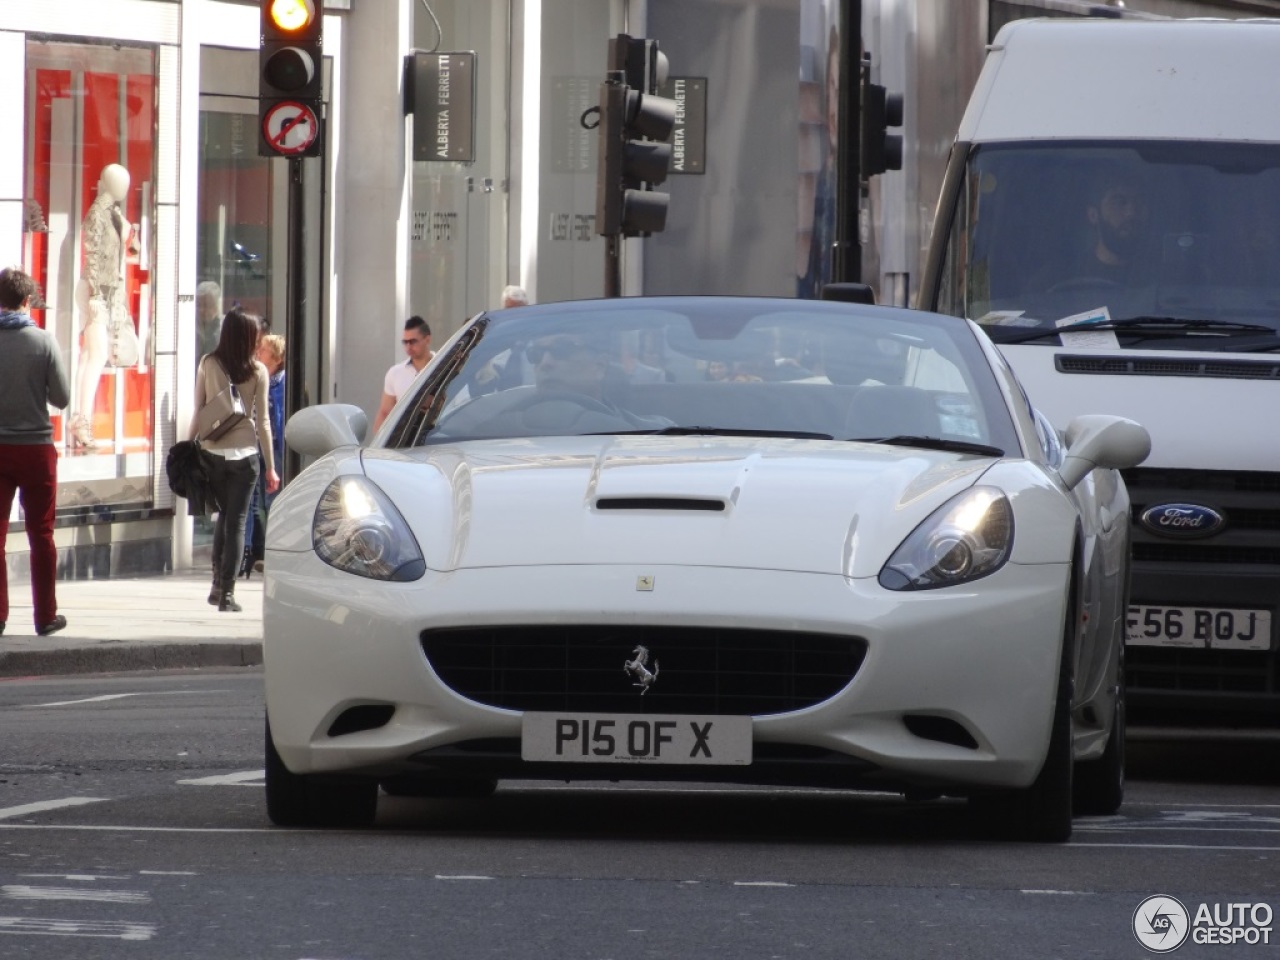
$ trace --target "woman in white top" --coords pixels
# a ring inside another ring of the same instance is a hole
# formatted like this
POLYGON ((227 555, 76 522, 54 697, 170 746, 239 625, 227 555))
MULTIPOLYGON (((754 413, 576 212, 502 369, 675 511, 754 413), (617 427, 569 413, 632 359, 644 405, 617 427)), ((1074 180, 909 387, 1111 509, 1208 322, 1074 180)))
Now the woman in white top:
POLYGON ((224 316, 217 347, 201 359, 196 378, 196 415, 192 421, 192 440, 201 407, 234 382, 245 406, 247 416, 216 440, 203 440, 201 445, 210 456, 210 484, 219 507, 212 546, 213 587, 208 599, 221 611, 240 612, 242 608, 234 599, 235 580, 244 549, 246 519, 259 471, 259 452, 266 472, 266 491, 273 494, 281 485, 274 461, 270 420, 267 414, 269 375, 264 365, 255 357, 261 333, 261 320, 237 307, 224 316))

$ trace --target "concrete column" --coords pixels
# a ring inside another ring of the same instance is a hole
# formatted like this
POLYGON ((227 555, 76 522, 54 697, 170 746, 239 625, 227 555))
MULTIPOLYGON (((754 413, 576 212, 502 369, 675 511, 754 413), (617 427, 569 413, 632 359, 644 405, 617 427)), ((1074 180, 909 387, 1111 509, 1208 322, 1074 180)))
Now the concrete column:
POLYGON ((333 298, 337 336, 334 364, 335 400, 362 406, 372 422, 380 401, 383 377, 388 367, 403 355, 398 341, 408 305, 409 201, 407 123, 402 106, 403 56, 412 46, 411 13, 414 0, 380 0, 354 6, 344 25, 344 65, 340 80, 343 105, 334 155, 335 220, 334 227, 334 274, 342 280, 333 298))

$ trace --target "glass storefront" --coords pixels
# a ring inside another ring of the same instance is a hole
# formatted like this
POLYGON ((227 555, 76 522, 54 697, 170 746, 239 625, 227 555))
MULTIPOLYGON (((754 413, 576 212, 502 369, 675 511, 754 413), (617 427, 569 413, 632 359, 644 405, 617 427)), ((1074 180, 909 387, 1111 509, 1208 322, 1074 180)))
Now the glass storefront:
POLYGON ((54 334, 62 350, 72 389, 71 406, 54 416, 55 440, 62 454, 58 506, 60 519, 82 513, 112 514, 122 507, 147 505, 152 499, 154 390, 152 360, 154 324, 152 262, 155 245, 157 108, 157 53, 155 47, 67 42, 30 38, 26 45, 23 265, 41 287, 42 299, 32 318, 54 334))

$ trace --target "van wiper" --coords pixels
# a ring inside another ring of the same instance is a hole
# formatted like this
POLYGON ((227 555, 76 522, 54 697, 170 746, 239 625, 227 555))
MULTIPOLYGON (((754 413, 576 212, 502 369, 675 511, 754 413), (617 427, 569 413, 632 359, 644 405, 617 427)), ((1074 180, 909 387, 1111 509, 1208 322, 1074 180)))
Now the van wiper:
POLYGON ((1262 332, 1275 333, 1274 329, 1268 325, 1244 323, 1211 319, 1194 319, 1149 315, 1102 321, 1085 320, 1061 327, 1044 328, 992 339, 1001 344, 1018 344, 1056 336, 1063 333, 1086 332, 1102 330, 1139 332, 1148 336, 1189 336, 1207 333, 1227 335, 1262 332))
POLYGON ((1194 333, 1206 331, 1225 334, 1261 332, 1275 333, 1275 329, 1269 325, 1202 318, 1192 319, 1169 316, 1144 315, 1126 318, 1114 321, 1118 329, 1132 328, 1136 327, 1147 329, 1166 328, 1173 331, 1194 333))
POLYGON ((581 434, 585 436, 607 435, 624 436, 634 435, 653 436, 701 436, 760 437, 798 439, 833 440, 833 435, 823 433, 764 428, 732 428, 705 426, 669 426, 660 428, 601 432, 581 434))
POLYGON ((1003 449, 988 445, 973 442, 914 435, 901 435, 885 438, 860 438, 850 441, 912 447, 950 452, 974 454, 989 457, 1002 457, 1006 454, 1003 449))

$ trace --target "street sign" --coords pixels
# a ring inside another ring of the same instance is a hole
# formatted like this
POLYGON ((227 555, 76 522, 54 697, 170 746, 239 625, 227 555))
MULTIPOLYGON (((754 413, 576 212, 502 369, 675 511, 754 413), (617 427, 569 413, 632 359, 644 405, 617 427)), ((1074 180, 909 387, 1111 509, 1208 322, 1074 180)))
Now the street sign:
POLYGON ((705 174, 707 145, 706 131, 707 111, 707 89, 708 79, 704 77, 672 77, 659 87, 659 96, 676 101, 676 121, 672 139, 673 151, 670 174, 705 174))
POLYGON ((316 142, 319 134, 319 122, 315 112, 310 106, 296 101, 282 101, 275 104, 264 114, 262 134, 265 142, 272 151, 282 156, 301 156, 307 154, 316 142))
POLYGON ((406 56, 405 97, 405 113, 413 115, 413 160, 420 161, 475 162, 476 56, 475 52, 450 52, 432 53, 416 51, 406 56))

